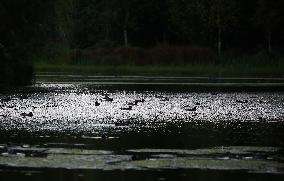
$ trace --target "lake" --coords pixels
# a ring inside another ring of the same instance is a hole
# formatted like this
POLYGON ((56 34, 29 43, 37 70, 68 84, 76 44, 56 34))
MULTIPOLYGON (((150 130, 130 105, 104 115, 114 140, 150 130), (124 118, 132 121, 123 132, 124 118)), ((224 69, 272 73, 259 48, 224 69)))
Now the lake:
POLYGON ((198 180, 238 180, 242 179, 259 180, 282 180, 284 176, 284 96, 282 79, 239 79, 235 78, 227 79, 197 78, 161 77, 157 78, 145 77, 116 77, 40 74, 35 84, 31 86, 3 90, 0 97, 0 180, 14 179, 29 180, 49 180, 53 179, 70 180, 185 180, 193 179, 198 180))

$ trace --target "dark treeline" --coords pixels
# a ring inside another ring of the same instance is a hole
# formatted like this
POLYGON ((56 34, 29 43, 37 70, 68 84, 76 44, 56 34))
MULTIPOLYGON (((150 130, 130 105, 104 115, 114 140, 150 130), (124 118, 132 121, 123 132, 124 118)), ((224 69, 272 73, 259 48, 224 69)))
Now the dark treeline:
POLYGON ((156 45, 158 43, 167 43, 173 45, 192 45, 209 46, 218 50, 237 48, 243 50, 259 48, 266 49, 271 52, 274 48, 282 47, 284 38, 282 25, 284 21, 284 0, 178 0, 63 0, 56 6, 63 6, 56 9, 59 16, 58 28, 61 38, 70 44, 71 48, 81 48, 111 46, 138 46, 147 47, 156 45))
MULTIPOLYGON (((64 52, 76 58, 80 57, 84 54, 90 55, 84 50, 111 49, 118 48, 122 49, 126 47, 130 49, 136 47, 135 51, 146 56, 142 52, 147 50, 147 57, 155 58, 155 52, 177 52, 181 50, 190 54, 202 55, 202 59, 206 53, 210 57, 231 53, 235 55, 264 53, 269 54, 280 54, 283 49, 284 33, 284 0, 278 0, 160 0, 20 0, 1 0, 0 5, 0 18, 1 22, 0 31, 1 66, 10 71, 2 71, 1 75, 19 71, 17 66, 32 58, 44 56, 48 60, 54 60, 64 52)), ((23 71, 32 72, 30 68, 19 68, 23 71)), ((92 59, 98 56, 85 56, 92 59)), ((174 58, 168 61, 177 61, 174 58)), ((111 54, 107 50, 105 54, 111 54)), ((17 76, 14 80, 20 80, 17 76)))
MULTIPOLYGON (((183 59, 191 59, 197 55, 209 53, 206 57, 212 57, 212 52, 216 54, 216 56, 231 53, 233 56, 247 54, 258 54, 262 51, 261 58, 265 54, 279 54, 282 50, 284 39, 284 26, 282 26, 284 21, 284 0, 252 0, 248 1, 244 0, 56 0, 53 11, 54 17, 54 31, 47 49, 52 60, 54 55, 59 54, 58 44, 61 44, 61 48, 76 50, 70 53, 76 59, 83 57, 82 59, 105 59, 97 57, 105 57, 111 53, 104 50, 105 54, 101 52, 85 52, 80 50, 101 48, 128 47, 128 51, 131 51, 136 59, 140 57, 146 57, 145 59, 155 59, 155 54, 161 54, 161 48, 165 52, 172 52, 172 62, 176 62, 180 57, 176 56, 178 50, 183 46, 183 53, 189 55, 183 59), (144 48, 144 51, 135 49, 133 51, 130 47, 137 47, 144 48), (149 52, 148 50, 156 46, 156 48, 149 52), (207 48, 213 50, 210 53, 207 48), (50 47, 56 47, 55 50, 50 47), (88 56, 91 54, 95 56, 88 56)), ((111 51, 113 55, 111 59, 115 59, 123 50, 111 51)), ((158 62, 169 62, 161 58, 158 62)), ((114 62, 121 62, 121 60, 114 60, 114 62)), ((127 59, 123 55, 121 59, 127 59)))
MULTIPOLYGON (((284 39, 284 29, 282 25, 284 21, 284 2, 281 0, 252 0, 248 1, 242 0, 56 0, 52 11, 48 12, 53 14, 53 35, 45 49, 51 59, 54 59, 54 55, 60 54, 61 49, 74 50, 69 53, 69 57, 87 59, 95 59, 96 62, 112 54, 107 63, 121 62, 122 63, 129 63, 123 54, 132 53, 134 58, 139 62, 149 63, 154 62, 166 63, 179 61, 184 63, 186 60, 181 60, 180 56, 177 56, 181 49, 185 59, 191 59, 195 57, 211 59, 213 53, 220 55, 229 53, 233 56, 247 54, 263 54, 279 54, 282 50, 284 39), (117 51, 97 50, 93 52, 81 50, 94 50, 98 48, 113 48, 120 47, 117 51), (161 49, 165 52, 171 52, 171 56, 155 54, 161 54, 161 49), (136 49, 132 50, 131 47, 139 47, 144 49, 136 49), (120 49, 124 47, 128 47, 128 51, 120 49), (172 57, 176 57, 171 60, 164 60, 172 57), (156 57, 167 57, 169 58, 158 58, 156 57), (151 58, 156 60, 149 61, 151 58), (150 52, 148 50, 154 47, 150 52), (209 48, 213 52, 208 51, 209 48), (120 55, 121 58, 116 58, 120 55)), ((197 61, 190 60, 189 63, 197 61)))

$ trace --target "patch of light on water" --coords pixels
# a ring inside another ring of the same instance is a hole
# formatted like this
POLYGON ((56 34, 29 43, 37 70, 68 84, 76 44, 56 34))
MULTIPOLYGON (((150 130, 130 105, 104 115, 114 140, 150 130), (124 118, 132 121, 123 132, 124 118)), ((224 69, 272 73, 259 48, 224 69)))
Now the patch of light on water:
POLYGON ((18 94, 11 95, 8 100, 3 94, 0 98, 0 113, 1 129, 10 130, 15 129, 33 131, 57 131, 92 132, 105 129, 114 129, 118 131, 136 130, 138 131, 142 128, 154 128, 164 127, 169 123, 176 123, 176 126, 183 122, 213 122, 213 123, 241 121, 245 122, 254 121, 266 121, 283 120, 284 114, 283 94, 279 93, 222 93, 215 95, 208 93, 177 93, 155 92, 147 91, 143 92, 127 91, 114 91, 110 92, 98 90, 91 90, 70 84, 50 85, 52 84, 42 84, 41 87, 56 89, 53 91, 40 93, 18 94), (109 101, 104 99, 106 93, 114 101, 109 101), (96 100, 101 104, 96 107, 96 100), (32 116, 22 115, 32 113, 32 116), (135 104, 138 100, 142 101, 135 104))

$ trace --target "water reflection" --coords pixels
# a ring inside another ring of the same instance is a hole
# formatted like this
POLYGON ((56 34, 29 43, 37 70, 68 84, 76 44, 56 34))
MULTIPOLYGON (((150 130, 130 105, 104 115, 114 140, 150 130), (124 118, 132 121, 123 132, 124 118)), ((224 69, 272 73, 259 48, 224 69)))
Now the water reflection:
MULTIPOLYGON (((251 158, 252 166, 259 168, 257 164, 268 165, 275 162, 261 172, 284 173, 279 169, 284 166, 278 163, 283 161, 284 133, 284 93, 223 93, 162 91, 132 91, 102 89, 93 86, 72 84, 39 84, 35 87, 18 89, 8 94, 0 94, 0 144, 2 144, 0 160, 0 165, 15 163, 19 169, 35 162, 27 155, 42 155, 33 150, 29 152, 19 151, 19 147, 29 147, 51 151, 57 151, 56 153, 44 153, 44 159, 48 158, 48 154, 54 155, 58 154, 58 150, 64 149, 66 153, 78 148, 84 153, 89 151, 104 150, 109 153, 107 159, 126 159, 126 162, 117 168, 130 168, 134 169, 152 167, 148 161, 154 160, 153 165, 162 164, 152 169, 167 170, 170 163, 174 160, 177 165, 171 175, 167 175, 165 171, 158 172, 146 171, 144 179, 160 180, 160 178, 170 179, 174 176, 187 179, 198 175, 197 170, 187 171, 196 167, 201 169, 208 168, 197 161, 192 161, 207 159, 206 164, 225 166, 213 171, 216 167, 209 168, 206 174, 221 174, 220 179, 229 178, 225 174, 234 175, 234 172, 222 172, 228 168, 245 169, 251 165, 238 163, 240 167, 232 167, 233 162, 224 162, 224 160, 235 161, 246 161, 245 158, 251 158), (209 149, 213 153, 204 157, 189 155, 179 158, 180 151, 188 152, 193 150, 202 151, 199 149, 209 149), (246 146, 261 148, 246 155, 241 153, 246 146), (228 146, 240 146, 237 152, 222 150, 228 146), (221 155, 214 152, 216 147, 223 151, 221 155), (138 161, 133 165, 127 165, 129 161, 138 161), (271 147, 276 151, 264 151, 271 147), (179 177, 179 168, 187 169, 180 171, 181 175, 179 177), (19 157, 24 154, 23 158, 19 157)), ((78 179, 88 180, 95 178, 94 171, 78 171, 78 179), (93 175, 89 178, 84 176, 93 175)), ((41 169, 37 170, 32 165, 32 174, 35 179, 38 170, 40 177, 48 172, 59 174, 59 170, 46 169, 43 173, 41 169)), ((104 160, 107 158, 96 155, 92 157, 78 157, 77 161, 69 160, 76 163, 95 158, 104 160)), ((13 168, 2 166, 6 171, 0 172, 0 178, 12 172, 13 168)), ((112 178, 111 176, 106 177, 105 172, 96 171, 96 175, 100 178, 112 178)), ((60 154, 49 166, 59 163, 64 158, 60 154)), ((238 172, 239 179, 254 173, 238 172)), ((20 178, 23 173, 17 172, 13 177, 20 178)), ((129 171, 115 173, 126 176, 129 171)), ((66 179, 68 171, 62 171, 66 179)), ((139 175, 143 172, 135 172, 135 175, 139 175)), ((211 178, 217 180, 220 178, 216 176, 211 178)), ((73 170, 79 169, 76 164, 73 170)), ((64 156, 65 160, 71 159, 64 156)), ((64 164, 61 168, 67 168, 64 164)), ((92 169, 97 167, 86 167, 92 169)))
POLYGON ((123 91, 113 91, 111 92, 93 89, 53 85, 57 89, 51 92, 22 94, 22 93, 1 96, 1 112, 0 117, 2 124, 0 125, 2 130, 29 130, 30 132, 43 131, 51 131, 62 132, 66 131, 77 132, 86 132, 93 133, 102 130, 108 129, 114 132, 125 131, 140 131, 144 128, 154 129, 159 129, 173 123, 177 125, 185 123, 190 123, 201 124, 211 122, 223 126, 237 122, 244 122, 248 123, 257 122, 277 122, 283 119, 284 115, 283 93, 225 93, 214 95, 207 93, 182 93, 146 91, 147 92, 123 91))

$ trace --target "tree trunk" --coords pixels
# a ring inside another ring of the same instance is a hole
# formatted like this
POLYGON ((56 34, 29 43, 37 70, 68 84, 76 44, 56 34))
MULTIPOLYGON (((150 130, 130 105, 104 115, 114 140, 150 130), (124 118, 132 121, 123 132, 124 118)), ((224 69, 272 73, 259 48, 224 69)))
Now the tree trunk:
POLYGON ((222 31, 220 26, 218 29, 218 56, 220 56, 222 51, 222 31))
POLYGON ((64 30, 60 24, 58 28, 59 29, 59 33, 62 40, 65 44, 68 44, 68 42, 66 34, 64 30))
POLYGON ((109 39, 109 32, 110 32, 109 28, 110 30, 109 25, 107 22, 105 29, 106 27, 105 32, 105 40, 108 41, 109 39))
POLYGON ((124 28, 123 32, 124 36, 124 43, 125 47, 128 47, 128 26, 129 16, 129 12, 130 11, 126 10, 125 19, 124 23, 124 27, 122 28, 124 28))
POLYGON ((124 43, 125 47, 128 47, 128 33, 127 28, 124 28, 124 43))
POLYGON ((0 41, 0 50, 5 47, 0 41))
POLYGON ((272 44, 271 43, 272 35, 271 31, 268 31, 268 40, 267 38, 268 42, 267 40, 268 46, 268 52, 271 53, 272 53, 272 44))

